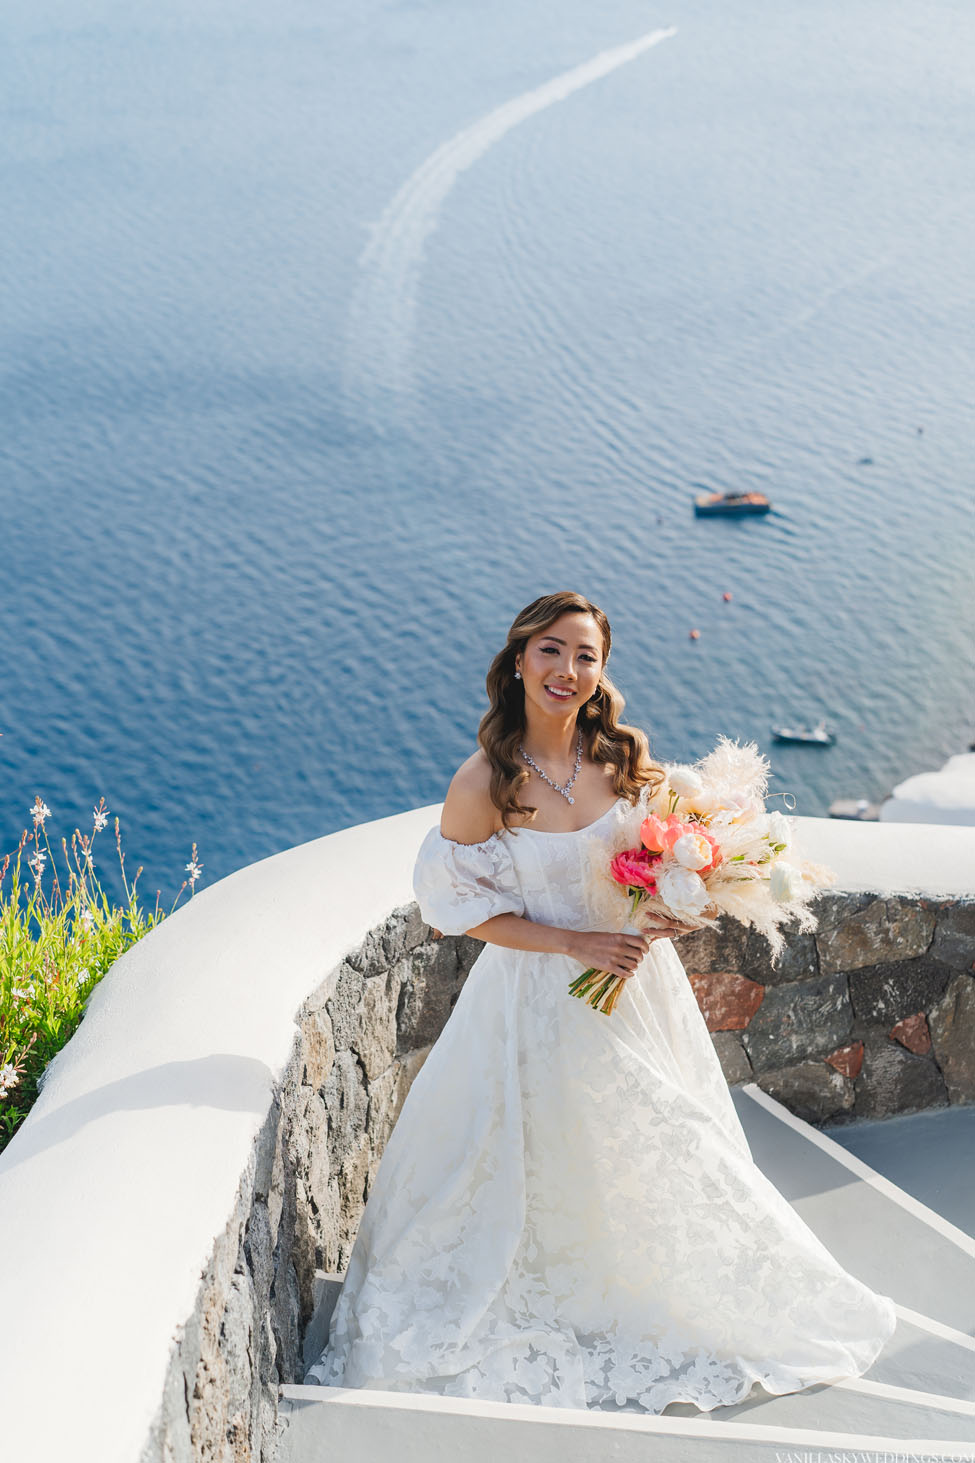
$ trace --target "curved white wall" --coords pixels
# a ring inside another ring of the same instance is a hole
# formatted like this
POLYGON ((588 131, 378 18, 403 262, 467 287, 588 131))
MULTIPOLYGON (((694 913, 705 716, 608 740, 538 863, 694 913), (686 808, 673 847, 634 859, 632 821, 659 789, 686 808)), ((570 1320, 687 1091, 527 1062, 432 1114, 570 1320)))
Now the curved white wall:
POLYGON ((174 1335, 193 1310, 202 1273, 228 1219, 240 1179, 290 1053, 299 1005, 390 910, 412 901, 411 870, 421 837, 441 813, 438 805, 353 827, 251 865, 198 894, 123 956, 97 987, 80 1029, 51 1065, 37 1104, 0 1159, 0 1440, 4 1454, 37 1463, 135 1463, 160 1403, 174 1335))
MULTIPOLYGON (((441 810, 432 805, 330 835, 241 870, 193 899, 126 954, 98 986, 80 1030, 52 1065, 35 1109, 0 1159, 0 1377, 3 1450, 33 1463, 136 1463, 160 1404, 174 1339, 194 1308, 201 1276, 227 1221, 243 1174, 293 1046, 296 1013, 304 1000, 392 909, 412 901, 411 872, 418 844, 441 810)), ((837 868, 838 888, 954 896, 975 890, 975 830, 799 819, 799 834, 808 856, 837 868)))
POLYGON ((975 827, 867 822, 825 818, 797 818, 797 836, 807 857, 833 868, 838 874, 836 889, 850 892, 880 890, 889 893, 961 899, 975 894, 975 827))

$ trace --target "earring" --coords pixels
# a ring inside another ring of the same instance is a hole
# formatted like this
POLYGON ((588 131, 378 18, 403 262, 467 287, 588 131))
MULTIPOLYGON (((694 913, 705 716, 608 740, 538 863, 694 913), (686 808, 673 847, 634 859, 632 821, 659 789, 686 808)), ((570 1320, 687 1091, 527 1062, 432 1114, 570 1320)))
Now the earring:
POLYGON ((521 679, 521 672, 517 670, 514 673, 514 678, 517 679, 521 679))

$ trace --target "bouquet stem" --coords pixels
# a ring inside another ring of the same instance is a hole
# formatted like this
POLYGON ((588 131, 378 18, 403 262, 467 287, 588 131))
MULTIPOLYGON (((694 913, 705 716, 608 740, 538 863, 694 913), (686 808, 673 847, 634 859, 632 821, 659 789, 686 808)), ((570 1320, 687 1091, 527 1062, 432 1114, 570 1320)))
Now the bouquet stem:
MULTIPOLYGON (((585 1000, 595 1009, 606 1015, 611 1014, 629 977, 617 976, 611 973, 591 967, 570 983, 569 990, 572 995, 585 1000)), ((632 922, 623 927, 623 933, 644 933, 632 922)))
POLYGON ((608 1015, 619 996, 626 979, 594 968, 590 968, 569 985, 570 994, 584 999, 594 1008, 608 1015), (606 1000, 600 1004, 605 995, 606 1000))

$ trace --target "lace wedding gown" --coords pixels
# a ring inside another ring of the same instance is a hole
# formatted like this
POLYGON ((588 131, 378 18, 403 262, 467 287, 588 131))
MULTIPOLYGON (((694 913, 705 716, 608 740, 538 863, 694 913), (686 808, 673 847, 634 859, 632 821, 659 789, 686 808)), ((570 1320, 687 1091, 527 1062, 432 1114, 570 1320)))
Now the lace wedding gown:
MULTIPOLYGON (((654 941, 609 1018, 567 992, 580 967, 568 957, 484 946, 406 1099, 369 1193, 324 1351, 305 1381, 579 1408, 611 1401, 657 1413, 678 1400, 705 1410, 742 1400, 756 1383, 777 1394, 861 1374, 871 1365, 897 1324, 893 1303, 846 1272, 755 1165, 700 1010, 672 942, 654 941)), ((423 919, 447 934, 460 934, 503 911, 567 929, 620 929, 628 917, 627 900, 591 875, 592 863, 636 843, 645 806, 622 799, 587 828, 559 834, 522 827, 471 845, 456 844, 431 827, 418 854, 413 884, 423 919)))

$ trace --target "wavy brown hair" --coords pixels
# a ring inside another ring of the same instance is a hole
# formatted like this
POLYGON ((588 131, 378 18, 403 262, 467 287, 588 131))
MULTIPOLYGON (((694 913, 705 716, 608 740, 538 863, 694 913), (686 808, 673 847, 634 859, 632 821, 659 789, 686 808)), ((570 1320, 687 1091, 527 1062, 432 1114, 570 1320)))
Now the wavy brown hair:
POLYGON ((478 741, 491 765, 490 795, 508 829, 511 814, 523 815, 529 824, 537 814, 537 808, 518 802, 518 793, 531 774, 518 752, 526 727, 523 683, 514 677, 515 660, 531 636, 545 632, 565 612, 583 612, 593 615, 603 639, 603 669, 594 695, 578 709, 577 724, 582 729, 584 750, 594 763, 613 764, 615 792, 634 803, 643 785, 657 786, 665 775, 663 769, 651 759, 647 737, 641 729, 619 722, 626 701, 605 670, 611 647, 611 630, 605 613, 579 593, 563 591, 539 597, 519 612, 508 631, 506 645, 493 659, 485 681, 491 705, 479 724, 478 741))

